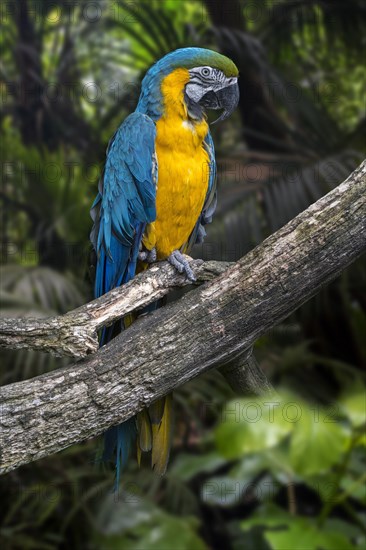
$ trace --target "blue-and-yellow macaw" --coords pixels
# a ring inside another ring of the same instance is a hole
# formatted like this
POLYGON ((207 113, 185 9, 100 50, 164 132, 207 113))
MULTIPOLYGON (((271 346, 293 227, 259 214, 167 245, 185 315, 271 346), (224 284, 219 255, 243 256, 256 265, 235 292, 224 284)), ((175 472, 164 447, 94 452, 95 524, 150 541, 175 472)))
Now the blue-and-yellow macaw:
MULTIPOLYGON (((143 79, 141 93, 136 110, 125 119, 109 143, 105 167, 91 212, 94 223, 91 239, 97 254, 95 296, 99 297, 113 288, 127 282, 139 271, 155 260, 168 260, 177 270, 193 280, 195 276, 182 252, 188 252, 195 242, 201 242, 205 234, 204 225, 210 222, 216 206, 216 167, 213 143, 206 118, 205 109, 223 110, 218 120, 226 119, 237 105, 239 97, 237 80, 239 70, 230 59, 212 50, 191 47, 177 50, 168 54, 150 68, 143 79)), ((133 441, 137 438, 137 451, 139 460, 142 452, 151 451, 153 469, 162 475, 165 471, 169 455, 171 434, 171 395, 152 405, 135 418, 111 429, 106 433, 104 459, 109 460, 116 453, 117 481, 121 466, 126 460, 133 441)), ((121 327, 113 327, 102 330, 100 345, 107 343, 121 327)), ((124 320, 124 327, 131 320, 124 320)))

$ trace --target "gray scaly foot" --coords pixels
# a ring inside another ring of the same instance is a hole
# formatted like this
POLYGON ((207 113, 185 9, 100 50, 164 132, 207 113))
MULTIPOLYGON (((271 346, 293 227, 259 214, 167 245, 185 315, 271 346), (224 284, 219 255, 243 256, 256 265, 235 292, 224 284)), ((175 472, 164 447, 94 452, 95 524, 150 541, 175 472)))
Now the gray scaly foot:
POLYGON ((153 249, 149 250, 144 247, 141 246, 138 255, 138 260, 146 262, 150 264, 155 262, 157 258, 157 254, 155 246, 153 249))
POLYGON ((179 250, 174 250, 167 259, 167 260, 172 266, 176 268, 179 273, 185 273, 188 279, 193 282, 197 280, 190 266, 188 260, 184 256, 179 250))

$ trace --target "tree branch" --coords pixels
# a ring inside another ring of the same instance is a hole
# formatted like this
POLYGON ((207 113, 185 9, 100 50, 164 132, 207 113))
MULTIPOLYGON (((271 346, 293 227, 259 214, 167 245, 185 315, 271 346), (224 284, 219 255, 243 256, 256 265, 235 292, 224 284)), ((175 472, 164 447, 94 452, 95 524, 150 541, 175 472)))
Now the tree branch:
MULTIPOLYGON (((99 346, 98 342, 97 331, 104 326, 108 326, 133 311, 140 310, 168 294, 175 289, 193 284, 184 275, 180 274, 167 262, 159 262, 121 287, 114 289, 101 297, 66 314, 45 319, 41 318, 6 318, 0 319, 0 347, 19 349, 25 348, 47 352, 60 356, 64 355, 77 358, 81 358, 97 351, 99 346)), ((191 265, 197 279, 196 284, 200 284, 211 280, 225 271, 231 264, 227 262, 191 260, 191 265)))
POLYGON ((274 389, 267 379, 257 362, 253 354, 253 348, 251 347, 232 359, 220 367, 220 371, 236 394, 247 395, 255 395, 259 396, 271 393, 275 393, 274 389))
POLYGON ((211 282, 185 295, 182 299, 139 319, 128 329, 94 354, 72 365, 30 380, 9 385, 1 388, 1 473, 9 471, 23 464, 58 451, 72 444, 100 434, 112 425, 126 420, 151 403, 208 369, 231 363, 253 345, 256 339, 286 317, 318 291, 366 250, 366 161, 346 181, 295 218, 211 282))

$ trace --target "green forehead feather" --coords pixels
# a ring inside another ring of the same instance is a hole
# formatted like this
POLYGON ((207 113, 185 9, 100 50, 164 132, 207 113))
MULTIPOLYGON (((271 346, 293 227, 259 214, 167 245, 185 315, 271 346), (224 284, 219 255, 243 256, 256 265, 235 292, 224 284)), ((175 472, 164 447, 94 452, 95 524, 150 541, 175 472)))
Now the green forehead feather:
POLYGON ((190 69, 199 66, 209 66, 220 70, 228 77, 233 77, 238 76, 238 69, 232 60, 225 56, 211 50, 205 50, 203 49, 200 51, 205 52, 195 56, 193 60, 188 62, 186 68, 190 69))
POLYGON ((168 54, 155 64, 150 70, 151 72, 156 74, 160 72, 166 74, 180 67, 188 69, 200 66, 208 66, 219 69, 228 77, 233 77, 238 76, 238 69, 232 60, 227 57, 212 50, 201 48, 184 48, 176 50, 168 54))

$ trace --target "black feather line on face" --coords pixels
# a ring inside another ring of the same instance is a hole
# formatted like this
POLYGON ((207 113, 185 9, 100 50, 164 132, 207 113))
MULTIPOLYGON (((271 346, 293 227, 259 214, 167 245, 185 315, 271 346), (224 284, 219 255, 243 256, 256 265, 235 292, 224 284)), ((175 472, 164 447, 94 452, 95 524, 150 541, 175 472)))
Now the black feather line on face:
POLYGON ((184 94, 184 99, 187 109, 189 118, 193 119, 194 120, 202 120, 204 117, 204 110, 202 106, 198 103, 197 103, 190 99, 186 92, 184 94))

